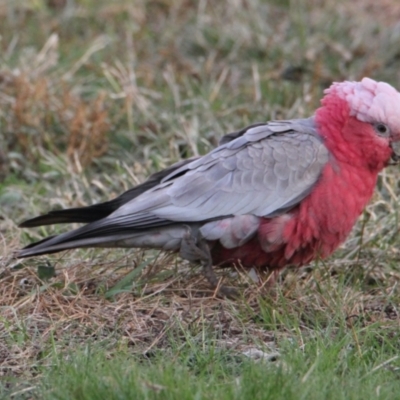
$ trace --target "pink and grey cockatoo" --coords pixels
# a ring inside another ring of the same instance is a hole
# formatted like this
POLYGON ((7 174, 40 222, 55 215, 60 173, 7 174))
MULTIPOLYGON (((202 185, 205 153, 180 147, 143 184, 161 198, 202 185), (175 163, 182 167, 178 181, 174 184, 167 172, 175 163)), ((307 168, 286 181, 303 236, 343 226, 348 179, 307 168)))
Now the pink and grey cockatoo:
POLYGON ((360 82, 334 83, 325 93, 321 106, 311 118, 256 124, 223 137, 216 149, 203 156, 182 161, 151 176, 148 180, 111 201, 87 207, 53 211, 45 215, 25 221, 19 226, 30 227, 61 223, 79 222, 88 224, 75 230, 34 243, 19 251, 18 257, 26 257, 85 247, 123 247, 154 248, 181 253, 182 258, 203 264, 205 276, 214 287, 219 283, 211 266, 239 263, 244 267, 253 267, 270 271, 277 271, 288 265, 301 266, 318 257, 324 258, 331 254, 345 239, 372 195, 379 171, 398 158, 392 147, 392 143, 400 140, 400 94, 389 84, 365 78, 360 82))

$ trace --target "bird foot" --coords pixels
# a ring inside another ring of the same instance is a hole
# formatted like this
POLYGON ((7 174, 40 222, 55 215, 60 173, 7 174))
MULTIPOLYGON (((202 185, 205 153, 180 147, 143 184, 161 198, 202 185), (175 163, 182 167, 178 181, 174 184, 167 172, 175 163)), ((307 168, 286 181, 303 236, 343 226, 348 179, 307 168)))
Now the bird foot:
POLYGON ((198 243, 195 237, 191 233, 190 227, 187 234, 183 238, 181 242, 180 255, 181 253, 182 258, 186 259, 192 262, 200 262, 202 266, 202 272, 204 276, 219 295, 229 298, 234 298, 238 296, 238 293, 236 289, 222 285, 221 280, 217 278, 213 269, 212 260, 209 248, 206 242, 200 239, 198 243))

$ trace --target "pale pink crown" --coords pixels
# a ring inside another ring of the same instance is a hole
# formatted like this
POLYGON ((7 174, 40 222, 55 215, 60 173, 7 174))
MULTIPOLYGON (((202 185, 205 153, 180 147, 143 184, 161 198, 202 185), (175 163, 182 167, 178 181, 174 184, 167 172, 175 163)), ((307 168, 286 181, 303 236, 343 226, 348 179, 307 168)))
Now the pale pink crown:
POLYGON ((360 121, 371 123, 377 122, 386 124, 393 130, 400 131, 400 93, 395 90, 391 85, 383 82, 377 82, 369 78, 364 78, 359 82, 345 81, 340 83, 336 82, 331 85, 331 87, 325 90, 325 94, 335 94, 348 102, 351 116, 355 116, 360 121))

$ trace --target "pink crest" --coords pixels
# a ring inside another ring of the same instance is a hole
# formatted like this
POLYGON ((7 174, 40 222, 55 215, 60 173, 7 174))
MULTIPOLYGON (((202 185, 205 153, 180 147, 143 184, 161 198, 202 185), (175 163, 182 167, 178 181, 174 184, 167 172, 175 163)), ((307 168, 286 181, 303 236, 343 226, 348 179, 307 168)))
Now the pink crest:
POLYGON ((363 78, 360 82, 346 81, 338 83, 338 82, 333 83, 330 88, 325 90, 325 94, 330 95, 335 95, 347 101, 350 109, 350 114, 361 121, 371 123, 382 123, 388 125, 392 131, 400 132, 400 93, 390 85, 384 82, 377 82, 369 78, 363 78))

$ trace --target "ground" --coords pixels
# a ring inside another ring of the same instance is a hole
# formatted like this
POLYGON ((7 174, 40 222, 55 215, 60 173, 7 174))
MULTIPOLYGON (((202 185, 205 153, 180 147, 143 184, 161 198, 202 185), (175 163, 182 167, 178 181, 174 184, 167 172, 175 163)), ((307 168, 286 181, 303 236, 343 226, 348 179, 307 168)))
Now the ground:
POLYGON ((397 398, 400 390, 399 319, 400 242, 398 221, 400 187, 399 166, 388 167, 380 176, 376 193, 347 241, 332 257, 297 270, 285 270, 274 289, 265 284, 265 277, 251 277, 243 270, 217 271, 227 285, 239 287, 240 297, 234 300, 217 298, 197 269, 173 255, 153 251, 117 250, 77 250, 20 261, 14 258, 14 250, 48 235, 64 231, 66 226, 19 230, 17 223, 54 208, 81 206, 111 199, 159 169, 181 159, 209 151, 224 134, 258 121, 311 116, 324 90, 332 81, 355 80, 368 76, 400 87, 400 7, 395 0, 373 1, 232 0, 221 2, 178 0, 97 1, 91 0, 54 0, 4 1, 0 1, 0 227, 2 248, 0 270, 0 397, 24 399, 130 399, 135 392, 136 398, 201 399, 340 399, 397 398))

